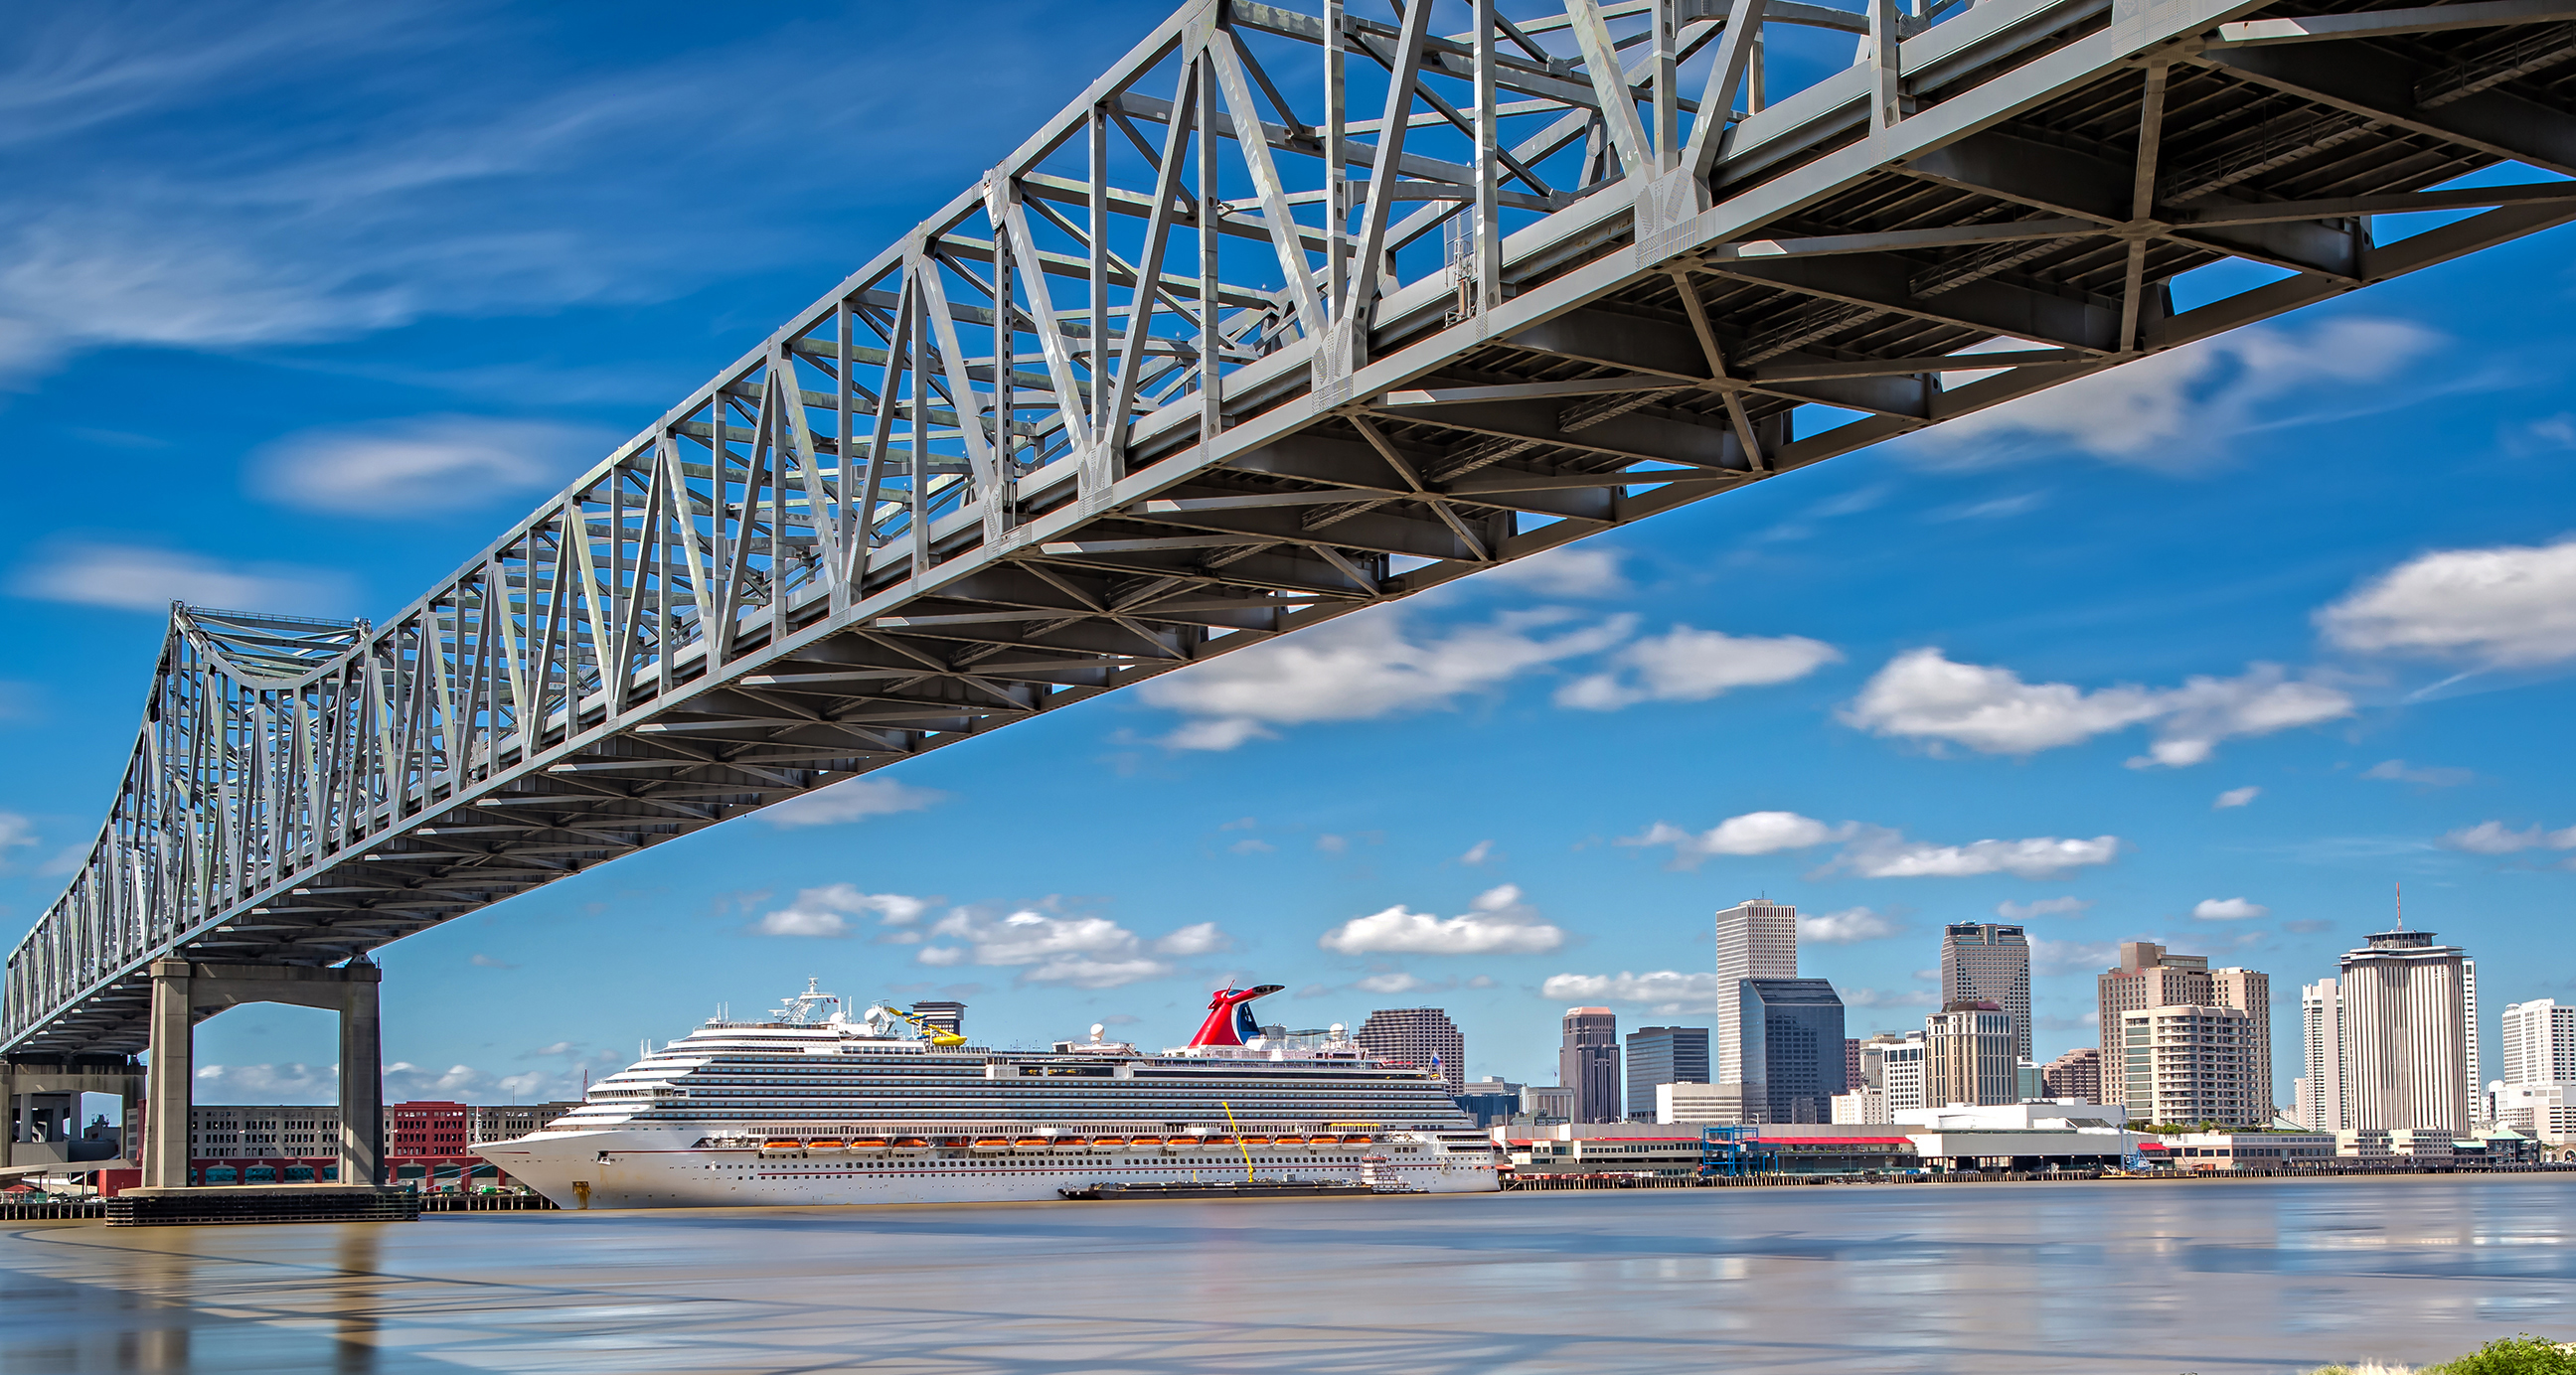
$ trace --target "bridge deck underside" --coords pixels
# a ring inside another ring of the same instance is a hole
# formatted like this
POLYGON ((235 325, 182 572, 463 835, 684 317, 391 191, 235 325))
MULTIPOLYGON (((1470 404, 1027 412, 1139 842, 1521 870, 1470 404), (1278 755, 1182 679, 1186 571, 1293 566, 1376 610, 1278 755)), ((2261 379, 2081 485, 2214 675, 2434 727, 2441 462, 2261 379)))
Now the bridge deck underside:
MULTIPOLYGON (((488 558, 394 633, 353 631, 216 612, 180 616, 156 691, 155 722, 205 711, 191 664, 318 694, 308 740, 344 739, 378 776, 293 847, 196 875, 191 909, 160 918, 139 855, 190 824, 165 779, 183 742, 152 727, 90 875, 11 961, 7 1047, 50 1054, 140 1050, 151 956, 330 964, 628 853, 1142 679, 2575 218, 2576 201, 2538 184, 2487 200, 2418 195, 2509 161, 2520 184, 2576 173, 2576 26, 2552 20, 2237 47, 2213 41, 2224 22, 2365 12, 2361 6, 2204 7, 2160 30, 2096 2, 1969 10, 2014 17, 1904 79, 1902 119, 1805 91, 1736 126, 1695 216, 1653 221, 1641 177, 1606 177, 1583 198, 1511 233, 1497 303, 1463 316, 1442 284, 1388 294, 1345 392, 1306 359, 1324 331, 1275 336, 1225 374, 1217 433, 1189 394, 1127 418, 1118 464, 1095 480, 1041 426, 1015 490, 978 499, 866 546, 843 576, 788 576, 786 462, 768 497, 772 591, 733 603, 678 603, 676 563, 658 562, 659 609, 644 612, 648 542, 636 537, 626 589, 591 607, 554 711, 500 730, 501 706, 445 711, 490 726, 482 752, 462 736, 408 748, 399 723, 330 725, 329 702, 399 703, 506 675, 469 632, 506 623, 536 660, 539 558, 504 576, 488 558), (2172 306, 2172 279, 2232 259, 2277 268, 2278 280, 2192 310, 2172 306), (2420 210, 2452 217, 2423 233, 2382 217, 2420 210)), ((629 521, 650 525, 694 423, 697 463, 744 464, 741 545, 751 544, 761 439, 730 445, 720 427, 789 435, 761 388, 852 357, 829 311, 807 315, 659 427, 632 462, 568 496, 561 528, 615 526, 599 558, 627 559, 629 521)), ((855 429, 799 440, 808 484, 827 461, 854 482, 855 429)), ((1015 365, 1048 365, 1033 329, 1011 345, 1015 365)), ((807 514, 808 545, 829 546, 828 522, 807 514)), ((547 578, 572 577, 560 546, 547 578)))

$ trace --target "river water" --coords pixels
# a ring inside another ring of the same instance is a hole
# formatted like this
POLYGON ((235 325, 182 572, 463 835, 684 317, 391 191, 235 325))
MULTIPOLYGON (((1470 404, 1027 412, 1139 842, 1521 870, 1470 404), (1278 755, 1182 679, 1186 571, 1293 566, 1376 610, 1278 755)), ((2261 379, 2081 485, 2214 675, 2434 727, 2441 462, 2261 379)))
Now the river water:
POLYGON ((2576 1338, 2576 1178, 2503 1176, 2337 1180, 1954 1185, 1582 1192, 1409 1198, 452 1215, 406 1224, 110 1229, 94 1224, 0 1223, 0 1371, 377 1372, 1001 1372, 1329 1372, 1333 1375, 1488 1375, 1493 1372, 2287 1372, 2360 1356, 2426 1363, 2519 1331, 2576 1338))

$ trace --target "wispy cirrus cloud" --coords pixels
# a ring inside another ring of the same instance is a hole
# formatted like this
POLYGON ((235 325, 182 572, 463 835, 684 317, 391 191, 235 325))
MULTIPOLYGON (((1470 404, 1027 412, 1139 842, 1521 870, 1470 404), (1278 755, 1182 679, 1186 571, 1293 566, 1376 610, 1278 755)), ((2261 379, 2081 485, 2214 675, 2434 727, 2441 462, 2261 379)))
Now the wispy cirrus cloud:
POLYGON ((344 611, 354 602, 355 588, 345 576, 332 571, 277 563, 238 563, 172 550, 143 546, 65 540, 39 544, 13 574, 9 589, 19 596, 40 600, 165 615, 172 601, 223 609, 318 615, 344 611))

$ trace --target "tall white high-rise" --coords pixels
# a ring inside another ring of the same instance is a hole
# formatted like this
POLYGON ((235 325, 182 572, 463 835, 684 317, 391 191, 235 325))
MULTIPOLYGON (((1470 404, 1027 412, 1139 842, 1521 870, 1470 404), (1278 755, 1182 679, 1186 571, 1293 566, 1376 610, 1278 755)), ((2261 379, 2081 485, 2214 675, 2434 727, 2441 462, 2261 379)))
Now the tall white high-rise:
POLYGON ((2545 999, 2506 1005, 2501 1016, 2501 1082, 2511 1085, 2576 1082, 2576 1007, 2545 999))
POLYGON ((1798 977, 1796 908, 1792 905, 1753 899, 1715 913, 1716 972, 1718 979, 1716 1082, 1722 1086, 1745 1083, 1740 982, 1747 979, 1793 979, 1798 977))
POLYGON ((2313 1131, 2339 1131, 2347 1128, 2349 1115, 2344 1070, 2342 1003, 2337 979, 2328 978, 2301 987, 2305 1074, 2298 1079, 2294 1118, 2313 1131))
POLYGON ((2341 1003, 2342 1072, 2348 1129, 2420 1129, 2466 1131, 2472 1127, 2472 1096, 2478 1081, 2474 964, 2459 946, 2434 945, 2433 932, 2403 929, 2370 935, 2367 944, 2342 956, 2337 984, 2341 1003))
POLYGON ((2016 1060, 2032 1059, 2031 1003, 2029 949, 2023 926, 1994 923, 1961 923, 1946 925, 1941 946, 1941 972, 1944 1001, 1993 1001, 2012 1018, 2016 1060))

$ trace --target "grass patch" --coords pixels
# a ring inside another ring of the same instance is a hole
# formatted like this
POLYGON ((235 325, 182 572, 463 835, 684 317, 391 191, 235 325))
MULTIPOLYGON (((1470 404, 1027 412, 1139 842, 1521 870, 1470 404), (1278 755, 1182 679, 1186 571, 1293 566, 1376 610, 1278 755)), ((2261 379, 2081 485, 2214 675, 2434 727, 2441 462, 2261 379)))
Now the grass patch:
POLYGON ((2416 1370, 2406 1366, 2369 1361, 2320 1367, 2308 1375, 2576 1375, 2576 1343, 2561 1343, 2525 1335, 2489 1341, 2477 1351, 2445 1363, 2416 1370))

